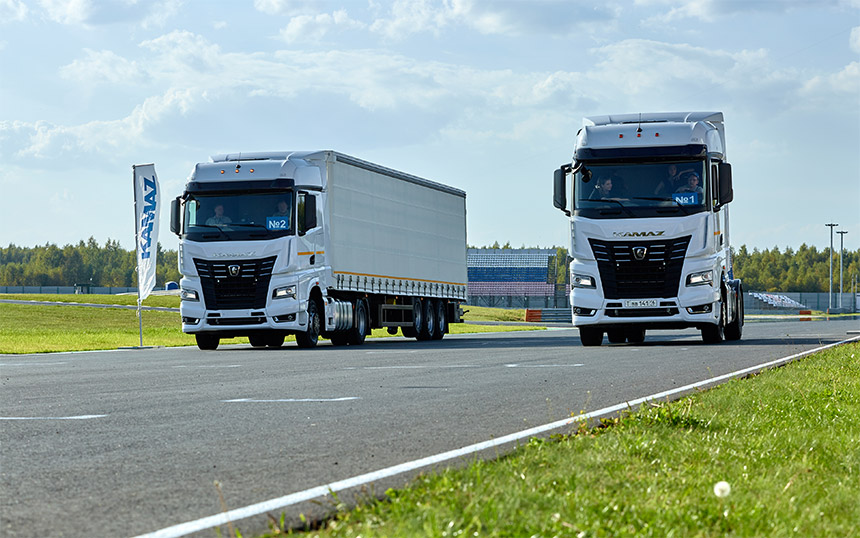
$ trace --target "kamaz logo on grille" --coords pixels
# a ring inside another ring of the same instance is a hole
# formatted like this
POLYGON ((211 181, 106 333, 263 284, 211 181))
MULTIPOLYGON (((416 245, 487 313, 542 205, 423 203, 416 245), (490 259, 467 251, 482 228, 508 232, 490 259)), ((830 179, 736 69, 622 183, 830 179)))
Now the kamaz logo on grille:
POLYGON ((613 232, 613 237, 655 237, 662 236, 666 231, 656 231, 634 232, 617 232, 613 232))
POLYGON ((635 259, 640 261, 645 259, 645 258, 647 254, 647 248, 645 247, 634 247, 632 250, 635 259))
POLYGON ((240 266, 238 265, 231 265, 227 267, 229 268, 228 269, 230 276, 235 277, 239 275, 240 271, 240 266))

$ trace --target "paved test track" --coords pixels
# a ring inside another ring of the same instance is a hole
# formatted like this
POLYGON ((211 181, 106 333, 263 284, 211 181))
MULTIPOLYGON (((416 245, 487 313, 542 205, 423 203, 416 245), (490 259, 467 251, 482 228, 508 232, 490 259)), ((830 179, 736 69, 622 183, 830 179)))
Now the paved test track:
MULTIPOLYGON (((372 339, 362 347, 261 350, 236 345, 205 353, 190 347, 0 357, 0 534, 7 536, 133 536, 215 514, 221 510, 214 481, 220 482, 228 508, 240 507, 563 419, 581 411, 599 409, 846 339, 846 332, 860 328, 858 321, 748 323, 742 342, 704 345, 695 330, 649 333, 645 344, 581 348, 576 330, 448 336, 443 341, 422 343, 401 339, 372 339)), ((267 527, 264 516, 238 522, 246 537, 267 527)), ((376 491, 405 483, 408 473, 376 483, 376 491)), ((291 517, 317 509, 315 504, 307 503, 285 509, 291 517)))

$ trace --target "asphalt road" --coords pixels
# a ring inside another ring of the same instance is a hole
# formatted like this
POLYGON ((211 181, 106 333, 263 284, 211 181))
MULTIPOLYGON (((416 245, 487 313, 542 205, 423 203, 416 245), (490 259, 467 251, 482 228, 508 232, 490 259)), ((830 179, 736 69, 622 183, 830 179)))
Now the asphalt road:
MULTIPOLYGON (((860 321, 748 323, 743 341, 704 346, 696 330, 652 332, 642 345, 607 345, 597 348, 581 348, 576 330, 451 336, 436 342, 374 338, 361 347, 259 350, 244 346, 223 347, 212 353, 192 348, 170 348, 0 357, 0 534, 7 536, 134 536, 221 512, 215 481, 219 481, 227 507, 233 509, 559 420, 584 410, 595 410, 847 339, 847 332, 860 329, 860 321)), ((265 516, 238 521, 245 537, 267 529, 265 516)), ((285 509, 289 517, 325 510, 325 503, 306 503, 285 509)), ((373 491, 404 484, 413 472, 375 483, 373 491)))

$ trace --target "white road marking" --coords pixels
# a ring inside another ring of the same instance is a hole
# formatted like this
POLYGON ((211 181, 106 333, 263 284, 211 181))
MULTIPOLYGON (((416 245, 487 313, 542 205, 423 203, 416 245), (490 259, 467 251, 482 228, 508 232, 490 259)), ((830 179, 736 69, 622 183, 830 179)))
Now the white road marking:
POLYGON ((0 417, 0 420, 16 420, 20 421, 31 420, 86 420, 106 417, 109 415, 103 414, 98 415, 81 415, 77 416, 55 417, 0 417))
POLYGON ((237 368, 242 366, 240 365, 202 365, 196 366, 180 365, 176 365, 172 368, 214 368, 212 369, 219 368, 237 368))
POLYGON ((225 403, 293 403, 316 402, 337 402, 355 400, 361 399, 359 397, 342 397, 338 398, 296 398, 274 399, 258 399, 244 398, 225 400, 221 401, 225 403))
POLYGON ((514 364, 505 364, 505 367, 510 368, 547 368, 570 367, 580 367, 585 365, 581 363, 569 364, 540 364, 536 365, 522 364, 512 363, 514 364))
POLYGON ((4 363, 0 362, 0 366, 37 366, 56 365, 67 364, 67 361, 63 361, 59 362, 38 362, 16 363, 4 363))
POLYGON ((615 413, 651 401, 660 400, 701 387, 715 384, 730 379, 784 364, 807 355, 849 342, 860 340, 859 336, 779 359, 687 385, 636 399, 507 435, 497 438, 349 478, 225 512, 165 528, 135 538, 176 538, 246 518, 282 509, 289 506, 390 477, 479 452, 491 448, 528 438, 594 418, 615 413))
POLYGON ((439 369, 466 368, 477 368, 477 365, 399 365, 395 366, 377 366, 355 367, 345 367, 344 370, 383 370, 430 369, 436 368, 439 369))

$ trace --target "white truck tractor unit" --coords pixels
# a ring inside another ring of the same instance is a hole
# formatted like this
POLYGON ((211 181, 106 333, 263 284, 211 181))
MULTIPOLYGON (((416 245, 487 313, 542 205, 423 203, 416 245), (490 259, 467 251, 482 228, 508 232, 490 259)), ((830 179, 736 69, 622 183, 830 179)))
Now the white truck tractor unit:
POLYGON ((578 328, 583 346, 600 346, 606 333, 610 343, 642 342, 648 329, 698 328, 705 343, 741 339, 744 318, 741 281, 733 278, 729 234, 729 204, 733 197, 731 167, 726 159, 723 115, 720 111, 615 115, 585 118, 576 138, 572 163, 563 165, 554 173, 554 206, 569 216, 571 237, 570 292, 573 324, 578 328))
POLYGON ((405 335, 422 340, 442 339, 450 323, 460 322, 467 289, 465 195, 463 191, 332 151, 284 152, 219 155, 195 166, 183 193, 171 205, 171 230, 180 237, 179 256, 182 330, 195 336, 200 349, 217 349, 220 339, 246 335, 254 347, 280 347, 286 335, 295 334, 299 347, 314 347, 322 335, 336 345, 361 345, 371 328, 387 327, 392 335, 400 327, 405 335))

